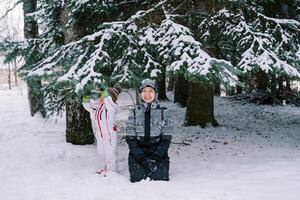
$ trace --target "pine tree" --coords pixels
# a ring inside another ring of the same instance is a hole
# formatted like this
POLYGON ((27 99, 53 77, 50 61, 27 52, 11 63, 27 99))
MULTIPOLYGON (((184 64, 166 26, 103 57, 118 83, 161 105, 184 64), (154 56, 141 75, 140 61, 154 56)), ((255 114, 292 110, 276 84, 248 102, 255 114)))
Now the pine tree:
MULTIPOLYGON (((39 111, 45 118, 45 114, 46 115, 44 107, 44 96, 42 90, 41 91, 42 85, 41 80, 38 78, 32 78, 34 79, 29 79, 27 80, 28 92, 28 96, 31 116, 34 116, 35 113, 39 111)), ((24 35, 26 39, 34 39, 38 37, 38 25, 36 20, 30 16, 30 14, 36 11, 37 1, 35 0, 23 0, 24 22, 24 35)), ((26 64, 35 63, 37 58, 34 56, 30 57, 29 59, 29 57, 25 58, 26 64)), ((32 52, 33 50, 32 54, 36 54, 37 49, 33 47, 32 52)))
MULTIPOLYGON (((84 90, 85 86, 89 84, 96 84, 100 82, 105 82, 109 84, 115 82, 120 82, 127 83, 138 82, 143 78, 148 76, 156 78, 166 65, 166 70, 171 76, 184 75, 188 80, 210 84, 216 80, 233 85, 236 81, 235 71, 229 62, 223 60, 219 60, 211 57, 201 49, 201 44, 194 39, 193 35, 189 29, 181 25, 174 22, 161 3, 154 7, 159 8, 157 12, 163 12, 165 19, 159 24, 147 24, 146 17, 155 9, 142 12, 138 12, 125 21, 107 22, 99 26, 96 32, 85 36, 74 42, 69 43, 58 48, 49 57, 39 64, 27 74, 30 76, 36 75, 51 76, 51 81, 56 89, 63 87, 65 96, 74 93, 79 93, 84 90), (58 63, 67 63, 67 68, 56 64, 58 63), (71 88, 67 92, 66 88, 71 88)), ((210 118, 210 122, 215 120, 210 118)))
POLYGON ((183 74, 177 77, 175 85, 174 98, 174 103, 178 103, 180 105, 184 107, 186 107, 187 103, 189 87, 189 82, 185 79, 183 74))
MULTIPOLYGON (((173 16, 182 4, 175 1, 146 1, 144 5, 147 9, 146 11, 130 10, 128 15, 121 14, 127 4, 121 1, 77 1, 73 0, 67 1, 49 1, 45 0, 36 16, 41 18, 46 25, 44 31, 44 36, 36 40, 26 41, 26 45, 9 43, 6 48, 13 48, 13 44, 21 52, 29 52, 33 47, 39 49, 38 61, 28 66, 23 66, 22 71, 27 78, 39 77, 48 82, 43 88, 47 101, 47 109, 54 113, 63 110, 70 97, 79 99, 88 87, 104 82, 107 86, 119 82, 130 85, 138 82, 145 77, 157 77, 166 70, 168 76, 183 76, 192 83, 200 83, 211 86, 215 81, 230 85, 236 84, 236 71, 229 62, 211 57, 203 51, 201 43, 196 40, 190 29, 177 22, 173 16), (60 14, 62 21, 65 21, 65 26, 55 25, 56 7, 62 7, 66 8, 64 12, 60 14), (60 44, 62 39, 61 33, 71 39, 64 44, 60 44), (150 16, 159 16, 155 23, 151 23, 150 16), (91 23, 86 23, 87 15, 92 16, 91 23), (46 44, 50 48, 44 48, 46 44), (92 17, 101 15, 97 18, 92 17), (170 2, 174 4, 169 6, 170 2), (174 5, 178 7, 173 9, 174 5)), ((205 121, 201 119, 197 121, 187 115, 187 124, 203 124, 214 121, 213 117, 205 121)), ((214 116, 212 111, 208 116, 214 116)))
MULTIPOLYGON (((203 43, 208 43, 215 42, 219 47, 224 58, 230 61, 235 65, 239 67, 243 73, 240 80, 246 83, 255 78, 257 84, 256 89, 267 91, 271 90, 273 84, 283 77, 288 77, 292 79, 296 79, 300 78, 299 67, 299 57, 296 56, 299 49, 300 37, 299 29, 300 25, 299 21, 292 19, 283 19, 271 17, 266 15, 267 11, 264 7, 262 2, 258 1, 235 1, 232 3, 228 3, 226 8, 219 11, 202 22, 199 29, 202 34, 202 39, 203 43)), ((279 13, 278 11, 272 13, 279 13)), ((299 1, 293 1, 294 3, 299 1)))
POLYGON ((160 55, 164 56, 164 59, 167 63, 167 69, 171 75, 179 76, 184 75, 186 79, 190 81, 187 103, 186 120, 185 125, 199 125, 204 126, 208 123, 217 124, 214 117, 213 106, 213 99, 212 86, 214 82, 219 81, 227 85, 235 85, 237 80, 236 74, 237 72, 229 62, 210 57, 208 54, 203 51, 201 43, 195 40, 193 33, 188 28, 174 22, 170 19, 167 19, 163 21, 157 35, 161 36, 158 40, 158 44, 162 44, 159 49, 160 55), (203 109, 204 107, 208 107, 208 109, 201 113, 198 109, 203 109), (200 96, 199 97, 199 92, 206 95, 200 96))

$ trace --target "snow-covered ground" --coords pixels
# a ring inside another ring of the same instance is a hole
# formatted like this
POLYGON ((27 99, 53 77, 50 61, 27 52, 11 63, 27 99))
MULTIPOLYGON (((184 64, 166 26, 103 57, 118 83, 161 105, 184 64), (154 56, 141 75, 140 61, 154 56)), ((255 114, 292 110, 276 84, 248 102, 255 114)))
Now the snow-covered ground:
MULTIPOLYGON (((225 97, 215 98, 215 114, 220 126, 216 128, 183 127, 184 110, 171 103, 165 103, 171 111, 176 132, 170 150, 171 165, 169 182, 153 181, 144 181, 137 183, 130 183, 127 162, 128 150, 120 132, 118 149, 119 157, 119 174, 112 174, 105 178, 98 175, 94 172, 100 164, 94 145, 76 146, 65 142, 65 119, 50 119, 46 122, 38 116, 30 117, 29 112, 26 91, 15 90, 11 91, 0 90, 0 200, 117 200, 121 199, 140 200, 164 200, 168 199, 173 200, 300 200, 300 108, 288 106, 257 106, 240 102, 234 102, 225 97)), ((120 106, 124 108, 131 103, 127 93, 122 93, 119 99, 120 106)), ((121 126, 125 123, 129 111, 125 110, 119 114, 117 123, 121 126)))

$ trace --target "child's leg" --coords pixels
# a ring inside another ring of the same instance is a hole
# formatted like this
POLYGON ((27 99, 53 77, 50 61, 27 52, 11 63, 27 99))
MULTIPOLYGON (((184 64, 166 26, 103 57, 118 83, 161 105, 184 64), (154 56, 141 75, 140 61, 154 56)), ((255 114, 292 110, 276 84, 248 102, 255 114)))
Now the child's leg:
POLYGON ((142 180, 147 178, 147 172, 143 166, 137 161, 131 153, 129 153, 128 162, 129 171, 130 175, 130 181, 133 182, 138 182, 142 180))
POLYGON ((100 157, 101 163, 100 170, 103 169, 103 170, 106 169, 105 152, 104 144, 103 138, 96 137, 97 139, 97 152, 99 155, 99 159, 100 157))
POLYGON ((105 161, 107 168, 108 171, 116 171, 117 169, 117 136, 115 131, 112 131, 111 134, 111 136, 107 137, 105 137, 105 141, 102 143, 105 145, 103 145, 105 156, 105 161))
POLYGON ((150 173, 149 172, 149 177, 153 180, 163 180, 168 181, 169 179, 169 157, 167 156, 160 161, 157 161, 155 165, 155 170, 150 173))

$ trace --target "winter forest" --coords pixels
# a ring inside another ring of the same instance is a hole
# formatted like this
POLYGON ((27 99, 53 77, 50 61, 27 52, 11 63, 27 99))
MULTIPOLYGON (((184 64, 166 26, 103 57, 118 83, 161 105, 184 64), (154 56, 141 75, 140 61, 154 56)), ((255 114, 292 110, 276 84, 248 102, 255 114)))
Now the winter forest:
POLYGON ((298 200, 300 193, 300 83, 300 0, 63 0, 1 0, 0 6, 0 199, 26 200, 39 199, 82 199, 87 200, 106 199, 139 199, 244 200, 298 200), (155 80, 157 87, 157 101, 170 112, 169 120, 173 128, 169 152, 170 162, 169 181, 144 180, 136 183, 129 182, 128 161, 129 148, 125 140, 130 111, 142 103, 139 89, 141 81, 147 78, 155 80), (100 164, 96 148, 97 143, 90 114, 83 106, 83 97, 91 91, 99 90, 100 85, 109 88, 117 85, 122 89, 117 101, 120 111, 116 116, 115 124, 117 137, 117 172, 102 178, 95 171, 100 164))

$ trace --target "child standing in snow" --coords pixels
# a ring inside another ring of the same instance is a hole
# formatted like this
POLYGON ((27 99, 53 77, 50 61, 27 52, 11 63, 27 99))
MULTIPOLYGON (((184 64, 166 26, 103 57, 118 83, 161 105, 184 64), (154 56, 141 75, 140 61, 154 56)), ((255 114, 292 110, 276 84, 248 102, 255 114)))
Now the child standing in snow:
POLYGON ((148 177, 152 180, 162 180, 169 181, 169 164, 168 149, 171 141, 171 137, 170 133, 171 129, 169 122, 170 117, 167 109, 161 106, 156 102, 157 94, 157 86, 154 80, 146 79, 141 82, 139 90, 143 102, 132 110, 129 116, 126 128, 127 135, 126 136, 126 140, 129 146, 129 155, 128 162, 131 182, 137 182, 148 177))
POLYGON ((97 173, 106 176, 108 172, 116 171, 117 167, 117 151, 116 147, 117 141, 116 129, 114 125, 115 116, 118 111, 119 113, 119 108, 116 103, 118 96, 120 92, 120 88, 107 88, 97 94, 91 95, 87 95, 83 97, 83 106, 90 114, 91 121, 94 134, 97 141, 97 151, 100 155, 103 165, 100 169, 97 170, 97 173))

